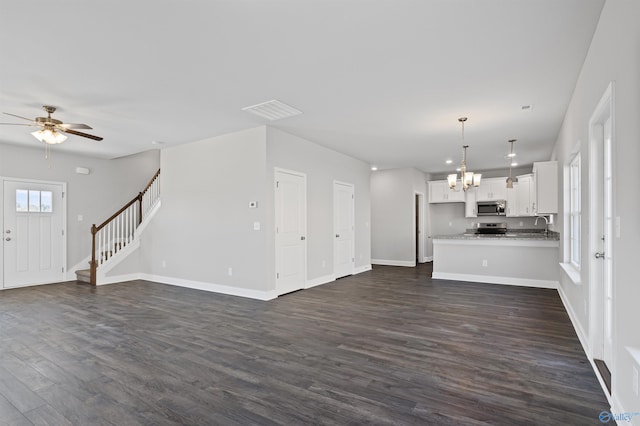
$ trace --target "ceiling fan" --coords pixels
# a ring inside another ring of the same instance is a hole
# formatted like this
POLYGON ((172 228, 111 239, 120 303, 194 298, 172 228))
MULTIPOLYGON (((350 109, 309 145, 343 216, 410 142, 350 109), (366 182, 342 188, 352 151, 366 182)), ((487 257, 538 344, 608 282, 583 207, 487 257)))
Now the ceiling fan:
POLYGON ((66 133, 91 139, 97 141, 103 140, 103 138, 75 130, 73 129, 92 129, 89 125, 83 124, 64 123, 57 119, 50 117, 56 111, 56 107, 44 105, 43 110, 48 113, 47 117, 37 117, 33 120, 28 118, 13 114, 4 112, 4 114, 32 122, 28 124, 18 123, 0 123, 3 125, 15 125, 36 126, 42 128, 32 133, 32 135, 45 144, 58 144, 63 142, 68 138, 62 133, 66 133))

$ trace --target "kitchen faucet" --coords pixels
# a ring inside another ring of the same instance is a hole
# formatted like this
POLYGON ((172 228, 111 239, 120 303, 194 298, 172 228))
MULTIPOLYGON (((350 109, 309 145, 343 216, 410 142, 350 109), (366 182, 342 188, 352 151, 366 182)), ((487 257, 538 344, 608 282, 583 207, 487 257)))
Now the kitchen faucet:
POLYGON ((538 222, 539 219, 542 218, 545 220, 545 236, 548 236, 548 232, 549 232, 548 228, 549 224, 549 220, 548 220, 547 216, 537 216, 535 222, 534 221, 534 226, 537 226, 538 222))

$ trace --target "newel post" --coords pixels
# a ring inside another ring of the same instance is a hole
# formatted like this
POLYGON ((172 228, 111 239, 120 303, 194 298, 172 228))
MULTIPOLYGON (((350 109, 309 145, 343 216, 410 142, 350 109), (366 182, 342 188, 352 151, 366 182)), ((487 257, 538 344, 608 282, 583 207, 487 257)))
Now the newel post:
POLYGON ((92 240, 91 258, 90 267, 90 283, 95 286, 97 282, 97 276, 96 278, 97 273, 96 250, 96 238, 97 228, 94 223, 91 228, 92 240))

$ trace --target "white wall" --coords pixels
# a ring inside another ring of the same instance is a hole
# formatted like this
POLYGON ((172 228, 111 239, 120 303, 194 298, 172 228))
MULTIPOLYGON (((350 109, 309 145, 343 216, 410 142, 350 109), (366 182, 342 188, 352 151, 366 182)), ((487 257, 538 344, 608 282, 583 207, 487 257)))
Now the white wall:
POLYGON ((140 258, 142 271, 165 282, 184 283, 215 291, 225 288, 237 288, 255 291, 258 296, 267 290, 266 271, 266 227, 256 232, 253 228, 254 222, 266 223, 265 184, 266 140, 264 126, 165 149, 161 153, 161 176, 162 206, 143 235, 140 258), (249 209, 249 201, 258 201, 258 209, 249 209), (227 272, 232 267, 232 276, 227 272))
POLYGON ((415 192, 425 194, 425 203, 428 198, 426 186, 426 175, 421 171, 410 168, 398 169, 381 170, 371 173, 372 259, 373 263, 407 266, 415 266, 415 192))
POLYGON ((333 273, 333 246, 334 240, 333 217, 333 180, 354 184, 355 188, 355 261, 356 269, 361 271, 371 267, 371 229, 369 165, 362 161, 323 147, 312 142, 271 127, 267 127, 267 171, 265 184, 267 189, 268 240, 268 256, 270 288, 275 288, 275 251, 274 180, 274 168, 281 168, 305 173, 307 177, 307 257, 308 261, 307 274, 308 281, 324 277, 330 277, 333 273))
MULTIPOLYGON (((101 223, 138 194, 144 187, 159 168, 159 151, 153 150, 125 157, 109 160, 91 158, 57 151, 53 146, 50 160, 44 159, 44 148, 25 148, 14 145, 0 144, 0 176, 5 177, 63 182, 67 182, 67 267, 72 268, 91 253, 91 225, 101 223), (76 174, 75 170, 78 166, 90 168, 91 173, 87 175, 76 174), (78 222, 78 215, 83 215, 83 220, 78 222)), ((0 199, 0 224, 2 221, 2 199, 0 199)))
MULTIPOLYGON (((637 329, 640 322, 640 288, 637 277, 637 250, 640 233, 640 222, 637 218, 640 207, 640 193, 634 183, 629 184, 629 180, 635 176, 640 158, 640 28, 637 21, 640 16, 640 2, 629 0, 608 0, 605 5, 557 141, 555 151, 560 165, 566 164, 576 143, 581 141, 582 180, 583 184, 582 199, 583 224, 582 243, 582 259, 589 259, 593 254, 588 251, 588 223, 589 190, 587 186, 589 174, 588 135, 588 125, 590 117, 610 82, 615 80, 613 157, 614 163, 614 216, 620 217, 621 235, 613 240, 614 284, 614 358, 612 368, 613 403, 615 407, 626 411, 639 412, 640 400, 632 389, 632 359, 626 347, 640 348, 640 334, 637 329)), ((576 285, 564 275, 560 285, 579 326, 589 333, 590 327, 583 305, 589 302, 589 276, 587 266, 581 269, 581 285, 576 285)), ((559 180, 564 186, 569 184, 563 180, 562 167, 559 167, 559 180)), ((560 214, 557 229, 563 229, 563 214, 560 214)), ((640 425, 640 416, 635 416, 632 421, 634 425, 640 425)))
MULTIPOLYGON (((355 184, 355 250, 357 271, 370 268, 370 232, 369 169, 366 163, 273 128, 263 126, 252 129, 162 150, 161 157, 162 206, 142 237, 139 267, 147 278, 168 283, 257 298, 273 298, 275 289, 275 242, 274 167, 304 172, 307 176, 308 225, 307 230, 308 263, 307 281, 325 277, 329 280, 333 273, 333 180, 355 184), (249 201, 256 201, 259 208, 249 209, 249 201), (261 230, 253 230, 254 222, 260 222, 261 230), (228 275, 228 268, 232 268, 233 276, 228 275)), ((137 268, 130 262, 118 266, 115 273, 127 274, 137 268)))

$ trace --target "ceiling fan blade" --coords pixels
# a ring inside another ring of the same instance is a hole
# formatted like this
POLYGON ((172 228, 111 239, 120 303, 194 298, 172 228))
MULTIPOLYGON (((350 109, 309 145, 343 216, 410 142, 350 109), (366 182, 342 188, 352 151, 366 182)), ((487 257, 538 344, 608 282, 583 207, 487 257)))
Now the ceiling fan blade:
POLYGON ((0 123, 0 125, 10 125, 27 126, 39 126, 38 124, 16 123, 0 123))
POLYGON ((93 128, 85 124, 77 123, 63 123, 58 125, 60 128, 69 129, 91 129, 93 128))
POLYGON ((15 117, 29 121, 34 122, 35 122, 35 120, 28 118, 13 114, 4 112, 2 113, 4 114, 15 117))
POLYGON ((96 136, 81 132, 70 129, 68 129, 61 127, 55 126, 60 130, 67 133, 87 138, 99 141, 103 140, 103 138, 98 136, 96 136))

